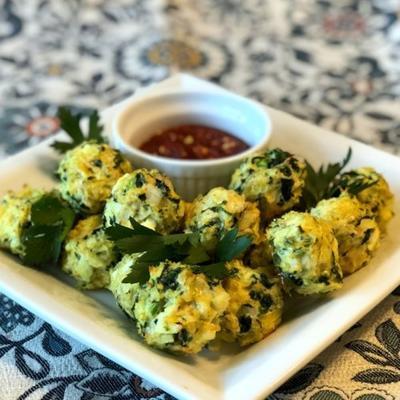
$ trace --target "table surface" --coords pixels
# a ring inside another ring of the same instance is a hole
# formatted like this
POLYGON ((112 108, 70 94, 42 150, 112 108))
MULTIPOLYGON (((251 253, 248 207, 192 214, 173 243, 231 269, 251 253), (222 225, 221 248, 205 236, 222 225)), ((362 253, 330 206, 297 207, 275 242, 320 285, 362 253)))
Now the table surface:
MULTIPOLYGON (((396 154, 400 152, 400 0, 246 0, 134 0, 28 1, 1 0, 0 5, 0 159, 39 142, 58 130, 55 113, 59 105, 66 104, 78 110, 107 107, 131 94, 138 88, 160 80, 177 71, 186 71, 328 128, 396 154)), ((169 395, 63 334, 0 294, 0 400, 93 400, 170 399, 169 395)), ((398 289, 326 350, 279 389, 270 399, 333 400, 394 400, 400 398, 400 293, 398 289)))

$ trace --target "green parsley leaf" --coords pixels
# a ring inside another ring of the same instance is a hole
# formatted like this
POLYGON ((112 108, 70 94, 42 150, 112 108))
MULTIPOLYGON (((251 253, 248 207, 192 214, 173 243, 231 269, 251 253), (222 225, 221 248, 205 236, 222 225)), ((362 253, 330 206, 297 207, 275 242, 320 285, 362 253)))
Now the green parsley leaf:
POLYGON ((188 249, 187 255, 182 261, 183 263, 188 264, 194 265, 198 264, 202 264, 210 260, 211 257, 209 255, 203 247, 199 246, 190 246, 189 251, 188 249))
POLYGON ((344 191, 350 194, 355 196, 359 193, 368 188, 376 184, 378 181, 377 179, 367 182, 361 177, 351 182, 352 183, 347 182, 343 185, 340 181, 340 177, 334 181, 331 186, 329 190, 329 197, 338 197, 344 191))
POLYGON ((105 229, 105 232, 109 239, 115 242, 116 247, 121 251, 129 254, 148 251, 157 251, 158 248, 161 251, 164 247, 175 246, 176 253, 181 253, 187 244, 194 240, 194 234, 178 234, 162 235, 157 232, 138 223, 135 219, 131 218, 130 220, 132 227, 132 229, 117 224, 105 229))
POLYGON ((134 283, 144 284, 149 280, 150 276, 149 268, 150 264, 145 262, 140 262, 138 259, 133 266, 132 266, 130 271, 123 281, 123 283, 135 284, 134 283))
POLYGON ((89 125, 88 140, 94 141, 98 143, 103 143, 104 139, 102 135, 103 130, 103 126, 100 122, 100 118, 99 114, 97 110, 94 110, 89 117, 89 125))
POLYGON ((141 255, 139 260, 142 262, 148 262, 146 263, 156 264, 162 261, 168 260, 175 261, 180 261, 181 257, 181 256, 175 254, 174 249, 175 248, 168 246, 164 246, 166 247, 156 247, 147 251, 141 255))
POLYGON ((149 267, 152 265, 156 265, 165 260, 173 258, 173 250, 170 248, 164 248, 161 250, 158 249, 156 252, 149 251, 142 254, 136 261, 132 266, 129 274, 124 278, 123 283, 132 283, 130 284, 138 283, 143 284, 148 281, 150 276, 149 271, 149 267))
POLYGON ((347 190, 347 192, 353 195, 356 195, 366 189, 374 185, 379 181, 377 180, 370 182, 355 182, 349 185, 346 190, 347 190))
POLYGON ((131 229, 119 224, 115 224, 111 226, 104 229, 105 232, 109 239, 113 241, 118 241, 118 240, 131 237, 134 233, 135 232, 131 229))
POLYGON ((158 247, 165 247, 162 236, 133 235, 135 236, 123 238, 115 241, 115 245, 121 252, 129 254, 138 253, 151 250, 149 249, 154 249, 158 247))
POLYGON ((183 245, 186 243, 192 244, 193 240, 197 239, 197 235, 192 233, 184 233, 180 234, 172 234, 163 236, 163 243, 166 245, 183 245))
POLYGON ((219 263, 215 263, 201 266, 193 266, 192 269, 195 273, 201 273, 205 274, 208 278, 213 279, 220 280, 225 278, 230 275, 229 274, 229 270, 225 267, 225 262, 217 262, 219 263))
POLYGON ((83 115, 79 114, 73 115, 70 109, 64 106, 60 106, 58 110, 57 115, 60 121, 60 126, 63 130, 67 132, 73 141, 79 143, 84 140, 84 135, 82 131, 80 125, 80 121, 83 115))
POLYGON ((57 262, 61 250, 62 240, 61 241, 63 226, 61 225, 50 226, 44 225, 40 225, 36 226, 31 226, 24 231, 22 239, 25 250, 25 255, 23 258, 24 263, 31 266, 42 267, 47 265, 51 265, 57 262))
POLYGON ((251 238, 247 235, 243 235, 238 237, 238 229, 234 228, 226 233, 223 237, 218 244, 216 249, 217 259, 220 261, 230 261, 243 252, 248 249, 252 242, 251 238))
POLYGON ((75 144, 67 142, 54 141, 50 146, 60 153, 63 154, 72 149, 75 147, 76 147, 75 144))
POLYGON ((117 241, 139 235, 150 236, 163 236, 157 232, 138 223, 134 218, 130 218, 131 228, 126 227, 119 224, 115 224, 111 226, 106 228, 105 231, 106 235, 108 236, 110 240, 117 241))
POLYGON ((151 229, 144 226, 137 222, 134 218, 129 218, 130 222, 135 234, 140 234, 152 236, 161 236, 161 234, 151 229))
POLYGON ((328 164, 326 167, 322 166, 316 171, 307 161, 306 163, 307 177, 305 182, 305 186, 303 192, 303 200, 307 209, 311 208, 317 204, 321 200, 329 197, 331 184, 342 170, 343 170, 350 160, 352 154, 352 150, 350 147, 342 162, 338 163, 328 164))
POLYGON ((32 205, 31 214, 30 225, 24 229, 22 236, 22 242, 25 248, 25 255, 23 259, 26 264, 38 267, 56 264, 60 256, 62 244, 73 225, 75 218, 75 213, 70 207, 66 205, 52 192, 43 196, 36 202, 32 205))
POLYGON ((42 198, 32 205, 31 210, 31 223, 35 226, 52 226, 63 225, 64 229, 61 233, 62 235, 66 236, 70 229, 71 229, 75 219, 75 213, 71 208, 67 206, 54 194, 49 194, 42 197, 42 198))
POLYGON ((93 111, 89 117, 89 125, 87 134, 85 135, 81 128, 80 123, 83 116, 79 114, 74 115, 68 107, 59 107, 57 115, 60 121, 60 126, 69 136, 73 140, 70 142, 55 141, 51 146, 60 153, 63 153, 74 148, 80 144, 87 140, 93 141, 99 143, 104 143, 105 139, 102 135, 103 127, 100 123, 100 118, 97 111, 93 111))
POLYGON ((147 228, 142 226, 136 221, 132 219, 131 222, 133 229, 123 227, 119 224, 106 229, 106 233, 120 251, 127 254, 142 253, 131 269, 131 273, 125 278, 123 282, 128 283, 145 282, 149 275, 148 268, 152 265, 157 265, 167 260, 181 263, 191 266, 196 273, 203 273, 212 279, 222 279, 228 275, 228 271, 225 265, 226 262, 231 260, 246 250, 251 244, 251 238, 247 236, 238 236, 238 229, 233 229, 226 233, 217 246, 216 256, 212 257, 200 243, 199 235, 196 233, 184 233, 165 235, 161 235, 147 228))

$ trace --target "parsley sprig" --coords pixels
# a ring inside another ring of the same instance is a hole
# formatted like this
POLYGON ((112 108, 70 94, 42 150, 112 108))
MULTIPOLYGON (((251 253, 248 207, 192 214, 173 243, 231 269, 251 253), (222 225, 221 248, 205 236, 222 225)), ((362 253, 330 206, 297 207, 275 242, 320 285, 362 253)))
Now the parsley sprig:
POLYGON ((57 117, 60 119, 60 128, 67 133, 72 140, 69 142, 55 141, 51 146, 59 152, 64 153, 74 148, 85 141, 93 141, 99 143, 104 143, 106 139, 102 136, 103 128, 100 122, 100 118, 98 113, 96 110, 91 113, 89 117, 89 121, 88 130, 86 134, 82 131, 81 124, 82 114, 73 114, 69 108, 63 106, 58 109, 57 117))
POLYGON ((306 166, 307 176, 303 193, 303 198, 307 209, 316 205, 321 200, 328 197, 330 186, 340 172, 343 170, 350 160, 352 153, 351 147, 349 148, 347 153, 342 162, 333 163, 326 166, 321 165, 317 171, 306 161, 306 166))
POLYGON ((29 265, 37 267, 42 267, 56 264, 61 252, 62 243, 73 225, 75 218, 75 214, 73 210, 62 202, 55 193, 50 193, 43 196, 31 206, 30 224, 24 230, 22 236, 22 240, 25 250, 24 262, 29 265))
POLYGON ((352 195, 356 195, 366 189, 374 185, 378 182, 378 179, 374 179, 370 181, 366 181, 361 177, 353 181, 347 182, 341 182, 342 180, 340 176, 339 178, 334 181, 329 189, 328 197, 338 197, 344 191, 352 195))
POLYGON ((110 240, 114 241, 116 248, 125 254, 142 253, 137 259, 128 276, 124 279, 123 283, 146 283, 149 278, 149 267, 167 260, 190 265, 193 271, 197 273, 203 273, 211 279, 222 279, 230 274, 224 264, 236 257, 247 249, 252 243, 251 238, 246 235, 238 236, 237 228, 227 231, 216 247, 215 254, 209 254, 201 244, 197 233, 185 233, 162 235, 140 224, 132 218, 130 220, 132 229, 117 224, 107 228, 105 231, 110 240))
MULTIPOLYGON (((340 186, 340 174, 350 161, 352 154, 352 149, 349 148, 346 155, 342 161, 325 166, 321 165, 317 171, 306 161, 307 176, 303 193, 303 201, 306 209, 312 208, 321 200, 339 196, 341 191, 340 186)), ((377 181, 367 182, 361 180, 357 181, 357 180, 345 186, 344 190, 349 194, 356 195, 367 188, 375 184, 377 181)))

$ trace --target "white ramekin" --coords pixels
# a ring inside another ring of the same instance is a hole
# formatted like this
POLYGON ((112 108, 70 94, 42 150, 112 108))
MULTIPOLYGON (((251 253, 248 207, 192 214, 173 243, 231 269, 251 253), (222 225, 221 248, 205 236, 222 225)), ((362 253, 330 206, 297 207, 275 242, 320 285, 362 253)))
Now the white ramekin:
POLYGON ((163 172, 171 178, 178 193, 186 200, 191 200, 199 194, 204 193, 216 186, 226 186, 229 182, 232 172, 244 158, 255 152, 264 149, 271 135, 271 121, 265 109, 257 103, 235 94, 203 91, 192 91, 187 90, 168 93, 156 96, 149 96, 142 99, 134 99, 126 104, 116 117, 113 124, 113 145, 117 148, 133 163, 134 167, 156 168, 163 172), (155 156, 139 150, 140 145, 157 131, 183 124, 199 124, 223 130, 242 139, 250 145, 249 149, 244 152, 228 157, 210 160, 184 160, 155 156))

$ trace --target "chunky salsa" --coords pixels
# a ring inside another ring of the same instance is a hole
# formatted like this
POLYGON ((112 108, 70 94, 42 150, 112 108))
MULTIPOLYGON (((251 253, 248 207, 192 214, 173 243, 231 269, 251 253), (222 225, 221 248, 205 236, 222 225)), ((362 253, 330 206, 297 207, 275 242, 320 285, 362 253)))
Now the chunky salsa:
POLYGON ((210 127, 198 125, 181 125, 156 133, 140 146, 141 150, 151 154, 170 158, 196 160, 223 158, 237 154, 244 151, 249 148, 249 145, 240 139, 226 132, 210 127))

